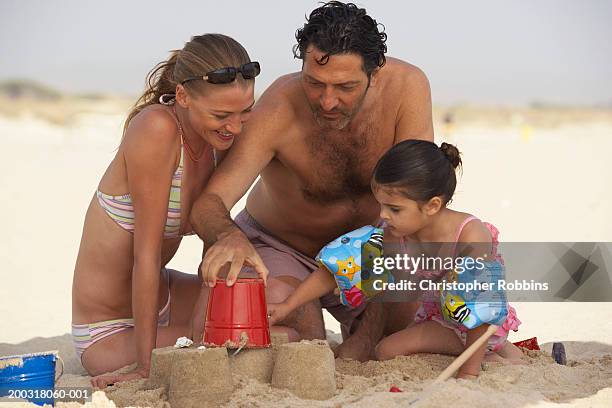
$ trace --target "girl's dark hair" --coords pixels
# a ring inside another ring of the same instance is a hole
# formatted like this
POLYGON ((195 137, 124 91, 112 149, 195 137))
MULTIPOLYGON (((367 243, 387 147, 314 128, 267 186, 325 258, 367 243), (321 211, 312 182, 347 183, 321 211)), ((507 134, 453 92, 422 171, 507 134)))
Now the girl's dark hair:
MULTIPOLYGON (((159 63, 147 75, 145 90, 137 101, 126 119, 123 132, 124 136, 131 120, 146 107, 158 103, 161 94, 175 94, 176 86, 189 77, 202 76, 211 71, 225 67, 238 67, 250 61, 250 57, 242 45, 232 38, 222 34, 205 34, 192 37, 181 50, 173 50, 168 60, 159 63)), ((206 86, 205 81, 191 81, 184 84, 186 91, 201 94, 206 86)), ((241 75, 237 75, 236 81, 246 83, 245 79, 241 75)))
POLYGON ((316 62, 322 65, 326 64, 332 54, 355 53, 363 57, 363 70, 369 77, 375 69, 384 65, 386 61, 385 56, 387 49, 385 44, 387 37, 383 29, 379 31, 378 25, 375 20, 368 16, 366 10, 351 3, 344 3, 337 1, 331 1, 312 11, 303 27, 297 30, 296 35, 297 44, 293 48, 294 57, 304 60, 308 46, 312 44, 326 54, 316 62))
POLYGON ((436 196, 442 197, 444 206, 452 199, 456 186, 456 175, 455 171, 462 163, 459 150, 453 145, 443 142, 439 148, 435 143, 422 140, 405 140, 395 145, 381 157, 374 170, 373 180, 377 184, 382 186, 396 188, 408 198, 421 202, 426 202, 436 196))

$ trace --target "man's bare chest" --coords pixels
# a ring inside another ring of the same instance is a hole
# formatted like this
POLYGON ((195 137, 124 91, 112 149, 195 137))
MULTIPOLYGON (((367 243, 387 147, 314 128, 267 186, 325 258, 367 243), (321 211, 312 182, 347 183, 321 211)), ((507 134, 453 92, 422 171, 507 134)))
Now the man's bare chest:
POLYGON ((355 200, 362 196, 371 194, 370 183, 373 170, 379 158, 392 146, 394 138, 394 127, 387 128, 372 121, 358 127, 353 131, 312 131, 305 133, 290 146, 283 163, 299 179, 299 188, 305 200, 320 203, 328 203, 346 199, 355 200))

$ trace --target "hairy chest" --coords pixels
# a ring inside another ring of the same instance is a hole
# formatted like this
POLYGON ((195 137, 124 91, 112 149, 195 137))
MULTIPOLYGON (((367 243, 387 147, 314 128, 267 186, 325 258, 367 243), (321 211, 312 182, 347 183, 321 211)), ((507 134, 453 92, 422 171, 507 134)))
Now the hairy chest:
POLYGON ((339 131, 335 130, 315 130, 305 133, 291 145, 283 162, 297 177, 299 181, 298 186, 304 199, 318 203, 328 203, 341 200, 357 200, 361 196, 370 194, 370 182, 374 168, 378 160, 386 150, 392 146, 395 135, 394 126, 390 125, 386 127, 381 123, 374 121, 367 121, 352 129, 339 131))

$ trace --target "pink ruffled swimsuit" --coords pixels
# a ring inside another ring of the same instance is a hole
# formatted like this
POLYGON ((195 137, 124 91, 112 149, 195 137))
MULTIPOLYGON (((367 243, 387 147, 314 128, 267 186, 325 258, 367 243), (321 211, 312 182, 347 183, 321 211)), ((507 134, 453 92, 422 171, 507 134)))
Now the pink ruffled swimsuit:
MULTIPOLYGON (((433 290, 423 292, 422 303, 416 313, 415 319, 415 323, 427 321, 435 321, 447 328, 453 330, 465 345, 468 329, 461 324, 445 320, 441 312, 440 295, 439 291, 433 290)), ((521 322, 517 317, 515 309, 509 304, 507 304, 507 316, 505 320, 494 335, 489 338, 487 350, 496 351, 502 347, 507 339, 510 330, 517 331, 521 322)), ((496 227, 489 223, 483 222, 492 235, 493 253, 497 259, 503 264, 503 258, 497 253, 499 231, 496 227)), ((453 254, 455 253, 458 240, 465 226, 470 222, 479 218, 473 216, 468 216, 461 224, 457 231, 454 242, 453 254)), ((429 279, 439 276, 441 272, 437 271, 423 271, 421 270, 416 272, 417 276, 429 279)), ((400 242, 404 253, 406 249, 403 239, 400 242)))

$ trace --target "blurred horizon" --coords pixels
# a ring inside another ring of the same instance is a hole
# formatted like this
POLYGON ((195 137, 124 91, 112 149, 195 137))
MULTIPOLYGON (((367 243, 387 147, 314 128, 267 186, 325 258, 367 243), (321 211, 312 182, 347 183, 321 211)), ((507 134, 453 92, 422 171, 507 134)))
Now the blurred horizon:
MULTIPOLYGON (((66 99, 76 102, 84 100, 91 102, 110 100, 119 100, 131 105, 140 97, 140 93, 112 93, 100 91, 70 92, 58 89, 32 78, 0 78, 0 100, 6 102, 11 100, 27 102, 28 101, 48 103, 66 99)), ((434 107, 446 109, 474 107, 512 109, 551 109, 555 110, 574 109, 590 109, 604 111, 612 111, 612 102, 596 104, 560 103, 548 102, 544 100, 536 99, 523 104, 501 103, 482 103, 467 101, 463 101, 452 103, 433 103, 434 107)), ((260 89, 255 96, 257 100, 263 91, 260 89)))
MULTIPOLYGON (((379 23, 383 24, 388 35, 388 55, 400 58, 420 67, 430 80, 434 105, 467 104, 517 106, 540 105, 611 107, 612 71, 612 28, 608 23, 612 17, 612 3, 601 0, 578 2, 568 0, 531 2, 524 0, 500 4, 479 0, 468 3, 444 1, 433 4, 411 1, 399 3, 388 0, 357 2, 379 23)), ((301 69, 300 61, 293 58, 292 49, 295 31, 304 24, 306 15, 320 5, 318 1, 302 0, 282 3, 265 0, 254 2, 181 1, 171 4, 159 1, 121 3, 117 0, 95 3, 66 0, 59 2, 4 0, 0 3, 0 48, 4 52, 0 68, 0 80, 28 79, 68 94, 104 94, 137 97, 142 91, 146 75, 155 64, 166 59, 170 50, 180 48, 193 35, 208 32, 221 32, 236 38, 263 67, 255 91, 259 94, 278 76, 301 69)))

